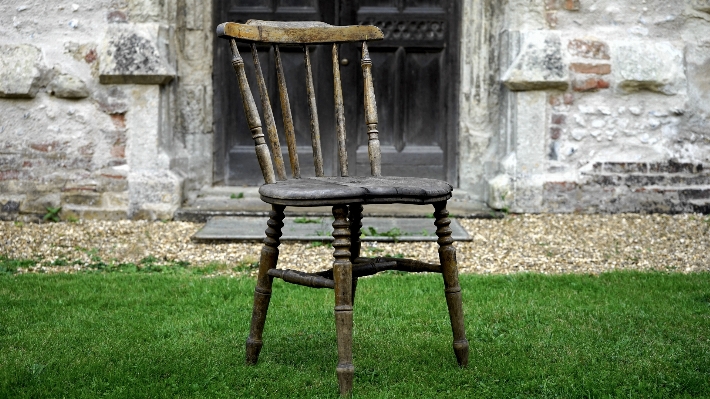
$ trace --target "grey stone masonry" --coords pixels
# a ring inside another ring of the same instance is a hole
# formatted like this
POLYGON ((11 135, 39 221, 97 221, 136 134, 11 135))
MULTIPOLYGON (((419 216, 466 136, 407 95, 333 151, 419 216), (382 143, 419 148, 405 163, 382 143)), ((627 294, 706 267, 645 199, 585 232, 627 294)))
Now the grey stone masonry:
POLYGON ((42 57, 40 49, 32 45, 26 44, 18 45, 0 45, 0 97, 13 98, 30 98, 34 97, 39 89, 42 65, 42 57))
MULTIPOLYGON (((458 102, 458 137, 455 143, 459 181, 448 182, 466 192, 470 201, 513 212, 707 212, 710 159, 710 0, 461 0, 461 41, 458 102)), ((64 0, 28 1, 0 0, 0 219, 40 220, 49 208, 62 207, 61 218, 129 218, 170 219, 182 207, 214 187, 214 159, 213 103, 223 87, 213 87, 214 25, 213 1, 183 0, 64 0)), ((241 112, 238 98, 233 112, 241 112)), ((326 83, 328 74, 315 78, 326 83)))

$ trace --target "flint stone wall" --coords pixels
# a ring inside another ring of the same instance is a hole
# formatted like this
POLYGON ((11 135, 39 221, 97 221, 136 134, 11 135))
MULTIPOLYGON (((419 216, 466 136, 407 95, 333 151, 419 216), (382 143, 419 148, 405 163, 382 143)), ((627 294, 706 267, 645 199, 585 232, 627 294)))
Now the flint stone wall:
MULTIPOLYGON (((563 0, 463 0, 461 29, 461 66, 458 159, 460 181, 454 182, 475 200, 497 209, 525 212, 707 211, 710 161, 710 5, 708 0, 659 1, 563 0)), ((170 218, 183 202, 212 184, 212 40, 215 21, 211 21, 212 1, 182 0, 0 1, 0 219, 39 220, 48 207, 62 206, 62 218, 170 218)))
POLYGON ((182 203, 186 191, 211 185, 211 149, 212 145, 211 100, 211 37, 210 4, 189 0, 112 0, 30 1, 4 1, 0 3, 0 219, 38 220, 52 207, 62 207, 61 217, 65 219, 80 218, 118 219, 132 218, 169 219, 182 203))
POLYGON ((486 152, 479 151, 481 161, 498 163, 495 167, 484 168, 484 177, 487 181, 487 203, 493 208, 521 212, 707 212, 710 201, 710 30, 710 8, 705 0, 669 2, 660 0, 632 1, 569 1, 543 0, 528 2, 509 0, 503 14, 498 42, 500 63, 497 72, 503 85, 499 103, 487 108, 499 115, 498 125, 491 129, 491 140, 486 152), (525 11, 526 19, 514 18, 511 7, 525 11))

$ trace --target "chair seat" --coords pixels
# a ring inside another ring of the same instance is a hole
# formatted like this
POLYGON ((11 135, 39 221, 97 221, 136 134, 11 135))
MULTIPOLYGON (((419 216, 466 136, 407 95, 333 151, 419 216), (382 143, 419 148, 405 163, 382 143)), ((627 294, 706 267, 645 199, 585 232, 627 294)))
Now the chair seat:
POLYGON ((287 180, 261 186, 259 192, 263 201, 272 204, 291 206, 314 206, 361 203, 366 204, 401 203, 428 204, 449 200, 453 189, 449 183, 440 180, 424 178, 404 177, 367 177, 318 177, 287 180))

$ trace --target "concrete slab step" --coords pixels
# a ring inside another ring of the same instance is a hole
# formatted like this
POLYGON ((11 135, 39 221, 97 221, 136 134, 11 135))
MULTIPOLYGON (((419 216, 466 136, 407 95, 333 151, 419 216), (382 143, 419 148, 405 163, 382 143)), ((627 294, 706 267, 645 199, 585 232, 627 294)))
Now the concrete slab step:
MULTIPOLYGON (((425 241, 436 241, 438 237, 435 233, 434 218, 386 218, 364 217, 363 222, 363 230, 365 234, 361 236, 361 241, 400 242, 425 241)), ((264 232, 267 226, 268 217, 213 217, 191 238, 195 241, 261 241, 265 236, 264 232)), ((285 217, 282 241, 332 241, 333 217, 285 217)), ((471 237, 456 220, 452 219, 451 227, 453 240, 460 241, 471 241, 471 237)))

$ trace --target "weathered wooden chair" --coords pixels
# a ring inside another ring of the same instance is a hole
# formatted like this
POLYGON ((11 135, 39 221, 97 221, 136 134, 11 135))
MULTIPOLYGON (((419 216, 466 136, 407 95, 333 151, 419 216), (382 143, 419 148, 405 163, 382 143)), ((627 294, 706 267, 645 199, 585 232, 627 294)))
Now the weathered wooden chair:
POLYGON ((250 20, 246 24, 224 23, 217 28, 217 35, 229 40, 233 57, 231 61, 237 76, 247 120, 255 144, 257 157, 266 183, 259 190, 262 200, 272 205, 260 261, 250 331, 246 344, 246 359, 248 363, 256 363, 263 344, 262 335, 272 290, 274 276, 288 282, 315 288, 329 288, 335 290, 335 316, 337 336, 338 363, 336 368, 341 395, 351 393, 354 373, 352 353, 353 302, 358 278, 387 270, 442 273, 453 335, 453 349, 460 366, 467 366, 469 345, 465 335, 461 291, 458 280, 457 265, 446 205, 453 189, 447 182, 431 179, 381 176, 380 149, 377 126, 378 121, 367 41, 383 39, 383 33, 375 26, 333 26, 319 22, 273 22, 250 20), (392 203, 433 204, 438 239, 440 265, 405 259, 360 257, 360 231, 364 204, 387 204, 392 203), (285 206, 324 206, 333 206, 334 267, 326 272, 310 273, 276 268, 285 206), (371 177, 349 177, 348 169, 344 110, 337 43, 362 42, 362 69, 364 80, 364 104, 367 128, 371 177), (305 79, 311 122, 311 136, 316 178, 301 178, 289 99, 278 45, 302 45, 305 55, 305 79), (308 47, 317 44, 332 44, 335 116, 340 177, 324 177, 314 86, 308 47), (267 89, 257 53, 256 43, 268 43, 274 46, 276 72, 292 178, 288 181, 267 89), (237 47, 237 41, 250 43, 271 153, 267 145, 260 118, 245 72, 245 65, 237 47))

